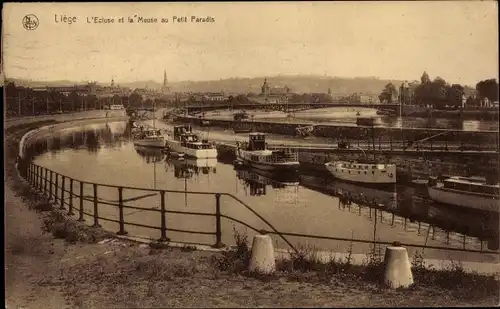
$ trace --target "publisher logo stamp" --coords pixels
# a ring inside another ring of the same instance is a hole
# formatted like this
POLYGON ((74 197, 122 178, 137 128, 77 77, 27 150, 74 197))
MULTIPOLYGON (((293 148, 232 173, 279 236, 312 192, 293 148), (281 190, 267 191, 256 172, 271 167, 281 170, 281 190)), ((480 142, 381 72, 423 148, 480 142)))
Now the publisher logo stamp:
POLYGON ((27 30, 32 31, 30 30, 35 30, 38 26, 39 25, 39 21, 36 15, 32 14, 25 15, 22 21, 23 27, 27 30))

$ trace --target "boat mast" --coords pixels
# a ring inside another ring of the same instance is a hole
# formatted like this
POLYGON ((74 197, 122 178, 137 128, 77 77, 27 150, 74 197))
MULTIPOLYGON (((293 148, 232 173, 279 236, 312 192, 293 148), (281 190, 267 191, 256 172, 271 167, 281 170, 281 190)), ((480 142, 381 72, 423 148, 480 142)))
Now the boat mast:
POLYGON ((375 138, 374 129, 374 125, 372 122, 372 129, 371 127, 372 131, 371 129, 372 136, 372 140, 373 154, 373 158, 374 162, 376 161, 375 146, 375 138))

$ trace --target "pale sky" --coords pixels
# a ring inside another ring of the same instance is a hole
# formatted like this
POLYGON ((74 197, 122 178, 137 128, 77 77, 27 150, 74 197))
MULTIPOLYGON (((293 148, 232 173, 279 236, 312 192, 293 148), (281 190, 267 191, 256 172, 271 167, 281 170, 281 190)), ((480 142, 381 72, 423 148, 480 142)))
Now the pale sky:
POLYGON ((480 80, 498 77, 498 17, 496 1, 472 1, 418 2, 338 2, 202 3, 57 3, 4 3, 3 18, 3 63, 5 78, 21 78, 44 81, 65 79, 74 81, 93 80, 108 83, 113 76, 116 82, 147 80, 162 81, 165 68, 170 81, 193 80, 215 80, 232 77, 256 77, 280 75, 310 74, 346 77, 376 76, 385 79, 397 79, 418 80, 425 69, 432 78, 440 76, 449 82, 473 85, 480 80), (136 14, 146 17, 169 18, 167 24, 128 24, 127 17, 136 14), (214 17, 215 23, 172 23, 172 16, 214 17), (26 14, 35 14, 39 20, 39 27, 32 31, 25 30, 21 22, 26 14), (115 17, 115 24, 88 24, 87 17, 115 17), (77 16, 77 22, 71 25, 55 22, 55 15, 77 16), (116 21, 121 16, 125 17, 125 23, 121 24, 116 21))

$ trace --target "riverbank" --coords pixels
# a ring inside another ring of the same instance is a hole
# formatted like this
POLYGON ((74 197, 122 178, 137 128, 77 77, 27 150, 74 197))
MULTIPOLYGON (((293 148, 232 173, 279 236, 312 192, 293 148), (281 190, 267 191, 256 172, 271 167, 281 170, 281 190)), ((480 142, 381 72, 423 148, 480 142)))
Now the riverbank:
POLYGON ((257 306, 304 307, 321 306, 338 307, 435 306, 480 305, 489 306, 498 304, 498 281, 490 276, 464 274, 460 266, 444 271, 426 272, 415 263, 416 285, 408 290, 395 291, 380 287, 375 276, 380 269, 380 261, 373 264, 356 267, 346 261, 321 264, 298 254, 294 259, 295 263, 279 262, 279 271, 274 276, 256 277, 245 272, 248 255, 248 246, 237 246, 240 250, 235 253, 193 251, 190 246, 178 249, 155 243, 148 245, 125 241, 109 240, 111 236, 99 230, 81 225, 58 215, 30 190, 25 182, 20 180, 14 167, 14 162, 20 137, 30 129, 42 124, 33 124, 9 129, 5 142, 7 183, 6 193, 6 257, 8 274, 6 283, 7 307, 43 308, 146 307, 206 307, 257 306), (49 230, 50 234, 40 232, 42 228, 49 230))
MULTIPOLYGON (((472 131, 426 128, 405 128, 383 127, 361 127, 355 126, 318 124, 313 126, 311 135, 316 137, 340 140, 347 140, 354 144, 357 141, 371 143, 374 137, 377 139, 377 143, 397 144, 402 141, 404 146, 407 147, 418 141, 422 144, 431 144, 435 142, 445 142, 450 144, 467 145, 479 149, 498 149, 498 131, 472 131)), ((313 124, 299 121, 284 122, 267 120, 268 121, 237 121, 247 126, 251 127, 253 131, 290 136, 296 136, 298 128, 305 127, 309 127, 313 124)), ((194 125, 201 126, 202 120, 208 120, 211 126, 230 130, 234 127, 235 121, 231 120, 215 119, 204 119, 191 116, 177 116, 176 121, 180 123, 189 123, 194 125)))
POLYGON ((410 117, 435 118, 449 119, 464 120, 479 120, 498 121, 499 113, 498 108, 479 108, 479 107, 475 109, 471 108, 464 109, 448 110, 441 109, 423 108, 404 109, 402 115, 410 117))

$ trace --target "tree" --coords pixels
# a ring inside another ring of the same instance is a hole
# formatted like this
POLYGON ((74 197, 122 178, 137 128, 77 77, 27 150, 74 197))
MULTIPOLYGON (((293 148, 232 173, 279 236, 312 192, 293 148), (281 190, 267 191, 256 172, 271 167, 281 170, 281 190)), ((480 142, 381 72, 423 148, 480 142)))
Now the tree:
MULTIPOLYGON (((443 78, 437 77, 432 82, 428 81, 419 85, 415 90, 415 101, 420 105, 431 105, 435 107, 443 107, 446 105, 452 105, 448 103, 450 96, 458 93, 454 92, 449 94, 450 87, 443 78)), ((463 87, 459 85, 461 88, 457 88, 456 91, 459 89, 463 94, 463 87)), ((425 76, 422 76, 422 80, 426 80, 425 76)))
POLYGON ((478 93, 478 97, 482 99, 487 98, 491 101, 498 101, 498 90, 499 86, 496 80, 497 79, 489 79, 481 81, 476 85, 476 89, 478 93))
POLYGON ((429 76, 426 71, 424 71, 421 77, 421 84, 425 84, 430 82, 430 80, 429 76))
POLYGON ((453 84, 448 90, 447 96, 448 105, 451 105, 456 107, 460 107, 462 104, 462 98, 464 94, 464 87, 458 84, 453 84))
POLYGON ((396 87, 391 83, 387 84, 379 96, 379 99, 381 103, 393 103, 394 99, 397 98, 397 94, 398 94, 396 87))
POLYGON ((121 99, 119 95, 115 94, 116 95, 113 95, 112 99, 112 103, 113 105, 117 105, 121 104, 121 99))
POLYGON ((242 94, 238 94, 235 98, 235 99, 238 103, 239 104, 245 104, 249 102, 248 98, 246 98, 248 97, 242 94))
POLYGON ((138 92, 133 92, 129 97, 129 106, 134 107, 140 107, 142 102, 142 96, 137 93, 138 92))

